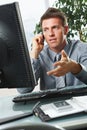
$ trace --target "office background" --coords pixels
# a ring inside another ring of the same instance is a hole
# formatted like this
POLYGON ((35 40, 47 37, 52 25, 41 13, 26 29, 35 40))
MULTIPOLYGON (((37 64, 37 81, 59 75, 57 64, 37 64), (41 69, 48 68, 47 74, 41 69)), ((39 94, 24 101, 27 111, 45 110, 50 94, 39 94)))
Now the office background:
MULTIPOLYGON (((22 18, 25 31, 25 33, 29 49, 30 51, 31 47, 31 42, 33 35, 34 37, 34 32, 36 23, 38 23, 41 16, 45 10, 49 7, 53 5, 56 0, 37 0, 37 2, 34 0, 0 0, 0 5, 1 5, 17 1, 18 2, 19 2, 21 14, 22 18)), ((0 96, 3 92, 4 94, 3 90, 0 90, 0 96)), ((12 92, 14 92, 13 89, 12 92)), ((7 94, 7 91, 6 92, 7 94)))

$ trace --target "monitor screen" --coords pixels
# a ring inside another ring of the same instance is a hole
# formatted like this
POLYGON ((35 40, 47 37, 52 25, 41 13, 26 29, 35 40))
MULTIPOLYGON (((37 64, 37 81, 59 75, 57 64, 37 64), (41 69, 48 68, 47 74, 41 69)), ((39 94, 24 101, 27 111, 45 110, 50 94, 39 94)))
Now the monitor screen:
POLYGON ((34 87, 36 83, 36 82, 33 69, 31 63, 29 52, 28 48, 24 31, 22 20, 21 16, 18 2, 12 2, 14 3, 5 4, 0 6, 0 88, 17 88, 28 87, 32 87, 32 91, 34 87))

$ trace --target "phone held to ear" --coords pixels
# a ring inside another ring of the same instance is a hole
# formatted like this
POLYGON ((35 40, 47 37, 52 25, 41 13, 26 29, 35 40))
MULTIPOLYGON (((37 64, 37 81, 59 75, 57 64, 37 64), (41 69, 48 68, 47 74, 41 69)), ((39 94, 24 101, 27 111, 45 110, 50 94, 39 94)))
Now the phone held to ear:
POLYGON ((42 33, 43 37, 42 43, 44 44, 44 39, 45 41, 44 35, 42 33))

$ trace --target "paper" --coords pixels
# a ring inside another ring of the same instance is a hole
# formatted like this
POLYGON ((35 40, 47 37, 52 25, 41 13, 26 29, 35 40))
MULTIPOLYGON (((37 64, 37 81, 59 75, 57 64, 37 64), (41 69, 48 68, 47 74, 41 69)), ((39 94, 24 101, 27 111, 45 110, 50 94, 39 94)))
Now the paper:
POLYGON ((78 105, 84 109, 84 111, 87 111, 87 96, 75 96, 77 97, 73 97, 72 100, 78 104, 78 105))
POLYGON ((47 104, 43 105, 40 106, 42 107, 40 107, 42 111, 43 111, 45 115, 47 115, 51 118, 59 117, 72 114, 78 113, 84 111, 84 109, 80 106, 76 103, 78 102, 74 102, 74 100, 71 99, 67 100, 59 101, 47 104))

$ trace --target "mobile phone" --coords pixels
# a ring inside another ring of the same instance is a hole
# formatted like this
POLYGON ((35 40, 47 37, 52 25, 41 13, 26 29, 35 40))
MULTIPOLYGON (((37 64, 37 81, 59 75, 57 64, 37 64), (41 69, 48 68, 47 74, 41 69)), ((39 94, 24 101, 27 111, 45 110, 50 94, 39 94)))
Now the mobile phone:
POLYGON ((45 39, 43 33, 44 32, 40 32, 40 35, 41 33, 43 40, 42 38, 42 42, 44 45, 44 41, 45 39))
POLYGON ((45 41, 44 35, 42 33, 43 37, 42 43, 44 44, 44 39, 45 41))

